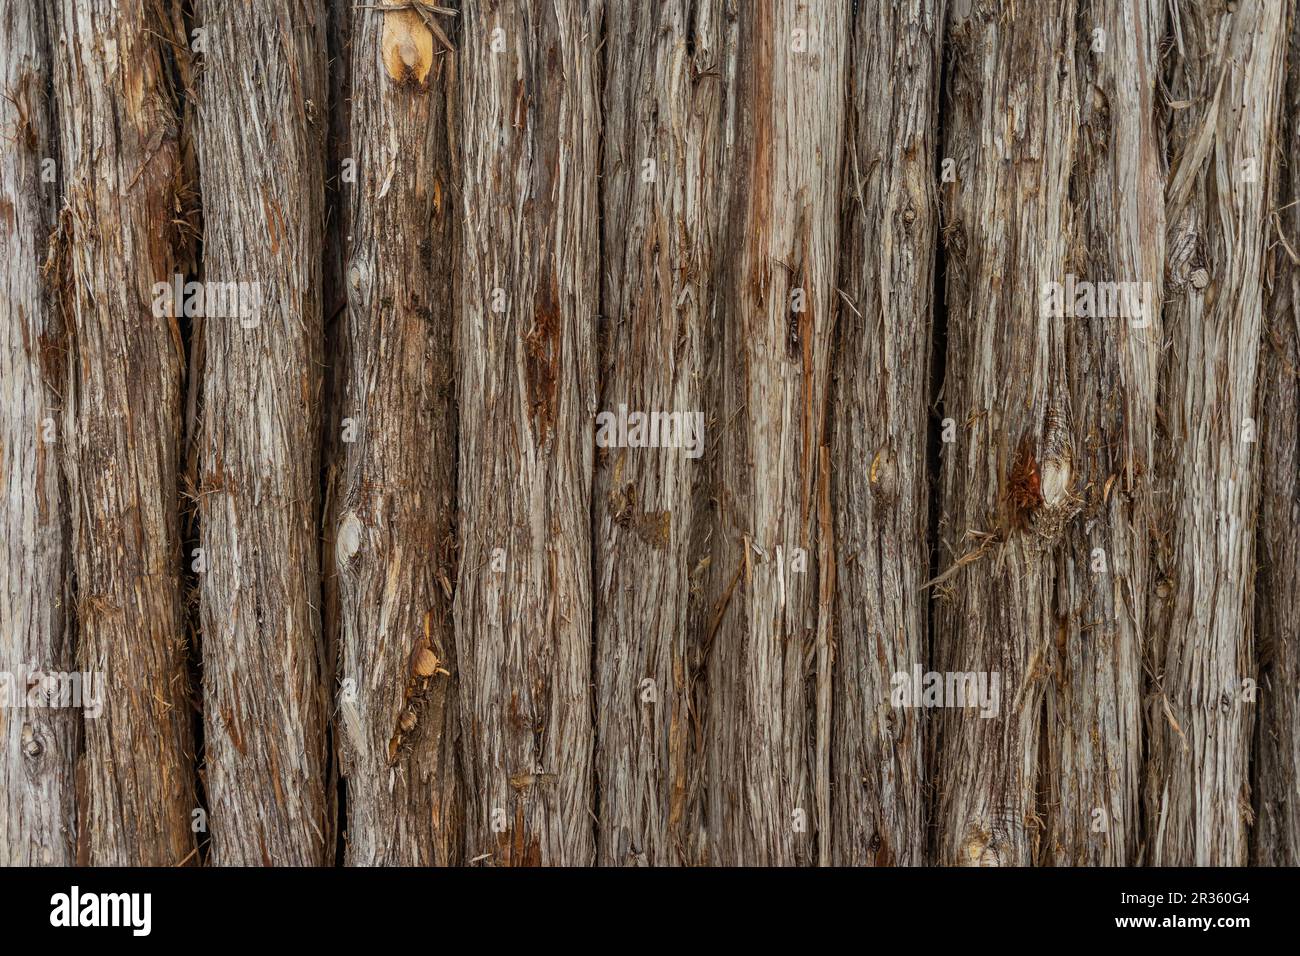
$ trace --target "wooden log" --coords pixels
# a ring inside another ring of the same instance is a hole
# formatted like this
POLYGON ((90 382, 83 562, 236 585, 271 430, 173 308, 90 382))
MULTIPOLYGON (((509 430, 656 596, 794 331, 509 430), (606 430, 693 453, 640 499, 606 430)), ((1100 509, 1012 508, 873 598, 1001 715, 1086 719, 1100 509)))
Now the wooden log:
POLYGON ((1296 701, 1300 680, 1300 431, 1300 265, 1296 245, 1300 229, 1300 106, 1300 29, 1293 23, 1288 49, 1285 97, 1281 112, 1282 167, 1279 171, 1272 208, 1278 209, 1280 241, 1274 243, 1272 257, 1272 292, 1265 318, 1259 406, 1262 471, 1258 526, 1259 567, 1256 582, 1256 639, 1259 673, 1259 718, 1254 753, 1256 824, 1252 836, 1252 865, 1300 866, 1300 702, 1296 701))
MULTIPOLYGON (((4 381, 4 401, 0 405, 0 455, 3 494, 0 498, 0 725, 0 866, 69 865, 75 862, 75 758, 80 735, 79 698, 63 699, 64 675, 74 672, 74 630, 69 612, 67 512, 58 462, 61 370, 57 365, 63 324, 43 288, 41 269, 55 216, 58 185, 52 106, 46 92, 52 76, 44 9, 37 4, 11 4, 0 11, 0 229, 0 381, 4 381), (29 679, 41 680, 41 675, 55 675, 59 696, 48 706, 27 706, 29 679)), ((94 714, 95 702, 85 699, 87 713, 94 714)))
POLYGON ((348 796, 347 863, 354 864, 445 865, 458 860, 462 842, 455 745, 458 712, 451 607, 455 565, 456 430, 453 357, 456 206, 449 150, 448 86, 456 77, 454 54, 435 37, 415 10, 384 11, 352 9, 350 156, 356 179, 347 186, 345 283, 348 297, 343 392, 339 399, 342 459, 334 522, 334 561, 340 592, 339 726, 348 796), (413 73, 401 58, 409 48, 418 52, 413 73))
POLYGON ((1175 113, 1170 133, 1170 170, 1166 196, 1167 251, 1165 324, 1167 339, 1161 380, 1163 421, 1157 472, 1162 500, 1153 555, 1152 674, 1147 720, 1150 731, 1146 777, 1147 860, 1151 865, 1245 865, 1252 802, 1247 771, 1256 704, 1246 682, 1256 680, 1253 634, 1256 509, 1262 456, 1257 435, 1256 387, 1263 322, 1263 285, 1279 103, 1284 67, 1288 5, 1282 0, 1253 0, 1241 3, 1210 2, 1178 9, 1179 56, 1171 67, 1170 96, 1191 106, 1175 113))
POLYGON ((1157 2, 1131 3, 1104 1, 1081 4, 1075 62, 1080 93, 1073 190, 1076 206, 1067 274, 1102 291, 1114 284, 1116 309, 1098 308, 1102 315, 1064 317, 1070 401, 1073 411, 1074 489, 1081 507, 1056 557, 1055 602, 1061 629, 1050 647, 1052 680, 1046 686, 1043 783, 1047 829, 1042 862, 1060 865, 1135 865, 1139 848, 1142 744, 1143 644, 1147 630, 1150 528, 1157 496, 1152 493, 1164 258, 1163 144, 1158 110, 1159 56, 1165 6, 1157 2))
POLYGON ((156 315, 155 283, 172 283, 180 241, 174 230, 180 167, 177 111, 164 66, 171 27, 155 5, 136 0, 49 0, 64 201, 58 257, 53 269, 68 330, 62 446, 70 512, 80 668, 103 675, 104 713, 85 723, 85 798, 78 817, 90 864, 175 866, 193 858, 194 760, 180 586, 178 463, 181 411, 182 341, 176 316, 156 315))
POLYGON ((915 664, 928 665, 927 608, 929 494, 927 436, 938 197, 935 182, 939 79, 945 4, 940 0, 917 0, 904 4, 861 5, 854 19, 846 161, 841 186, 842 217, 836 374, 832 398, 836 581, 833 753, 833 861, 839 865, 920 865, 925 854, 923 712, 891 705, 895 673, 911 674, 915 664))
POLYGON ((319 610, 319 409, 321 386, 321 271, 323 224, 323 164, 327 101, 324 5, 316 0, 258 0, 243 5, 204 1, 196 10, 204 44, 197 143, 204 210, 204 278, 207 283, 239 283, 239 307, 214 315, 207 297, 199 523, 205 567, 199 575, 202 626, 206 784, 211 817, 212 859, 218 865, 322 865, 334 857, 325 816, 325 659, 319 610))
POLYGON ((1059 626, 1054 597, 1055 563, 1067 526, 1078 515, 1077 450, 1067 373, 1065 321, 1042 314, 1041 289, 1065 278, 1071 220, 1069 178, 1075 149, 1077 96, 1073 66, 1075 5, 989 7, 962 1, 952 5, 943 163, 946 267, 947 355, 944 381, 939 576, 934 586, 934 662, 945 689, 933 730, 936 837, 932 862, 944 865, 1030 865, 1038 856, 1044 825, 1039 773, 1043 694, 1059 626))
POLYGON ((591 504, 598 272, 599 0, 527 0, 505 5, 466 0, 460 34, 460 201, 463 226, 457 330, 460 449, 458 478, 460 567, 455 599, 456 653, 460 679, 468 861, 517 866, 590 864, 595 852, 591 643, 591 504))
MULTIPOLYGON (((670 414, 679 429, 691 428, 705 409, 704 350, 716 299, 715 274, 721 263, 722 200, 726 191, 720 175, 725 88, 717 74, 728 65, 722 4, 671 2, 658 7, 629 0, 612 0, 607 4, 605 50, 602 284, 605 319, 601 348, 601 414, 670 414)), ((693 696, 702 577, 700 539, 707 493, 705 462, 685 447, 598 448, 594 507, 595 534, 597 778, 600 795, 599 862, 603 865, 681 865, 698 857, 699 754, 693 696)))
POLYGON ((703 731, 706 836, 700 862, 727 865, 793 865, 829 860, 831 637, 833 594, 829 458, 824 422, 831 360, 849 21, 844 3, 767 0, 735 7, 736 40, 722 76, 729 96, 723 180, 727 185, 716 313, 707 369, 712 391, 706 436, 713 495, 699 680, 707 701, 703 731))

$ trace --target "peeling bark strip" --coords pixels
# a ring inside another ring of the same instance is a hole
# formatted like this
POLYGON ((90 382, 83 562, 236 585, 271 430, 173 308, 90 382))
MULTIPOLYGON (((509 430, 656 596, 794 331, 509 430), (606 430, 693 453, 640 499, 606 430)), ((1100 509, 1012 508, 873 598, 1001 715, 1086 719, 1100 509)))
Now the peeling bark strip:
POLYGON ((830 593, 818 553, 830 524, 819 520, 819 504, 828 474, 822 461, 838 230, 837 200, 843 132, 848 27, 847 6, 837 1, 764 0, 737 6, 738 46, 727 67, 728 89, 734 89, 734 145, 723 180, 731 185, 721 249, 718 313, 709 378, 717 383, 716 409, 708 436, 718 509, 712 534, 703 655, 707 716, 704 736, 707 845, 703 862, 727 865, 786 865, 826 859, 829 791, 830 593))
POLYGON ((1252 644, 1254 525, 1260 453, 1254 432, 1256 371, 1262 326, 1262 285, 1279 95, 1283 77, 1287 5, 1279 0, 1179 5, 1170 14, 1177 52, 1167 84, 1172 98, 1192 103, 1173 115, 1165 218, 1169 229, 1165 322, 1168 341, 1162 385, 1163 454, 1157 466, 1163 498, 1154 556, 1154 684, 1148 705, 1151 734, 1147 780, 1148 862, 1155 865, 1245 865, 1251 804, 1247 770, 1255 707, 1242 682, 1256 677, 1252 644))
POLYGON ((1279 231, 1289 245, 1275 243, 1273 289, 1264 330, 1259 412, 1261 420, 1262 493, 1259 509, 1259 572, 1256 585, 1260 715, 1255 747, 1256 823, 1251 861, 1256 865, 1300 866, 1300 649, 1300 335, 1300 262, 1295 258, 1297 239, 1300 235, 1300 35, 1300 21, 1293 24, 1288 51, 1285 106, 1281 113, 1284 168, 1280 170, 1272 207, 1279 210, 1279 231))
POLYGON ((344 419, 342 485, 335 518, 336 562, 342 620, 338 710, 348 798, 348 864, 444 865, 458 861, 461 841, 455 754, 456 702, 450 584, 455 579, 455 438, 453 336, 454 200, 450 176, 447 86, 455 77, 453 54, 439 44, 431 53, 431 32, 413 11, 386 13, 356 8, 352 14, 351 91, 352 155, 357 177, 347 207, 347 376, 339 410, 344 419), (426 76, 386 70, 384 65, 408 48, 431 58, 426 76))
POLYGON ((40 270, 54 217, 57 181, 41 177, 54 161, 52 106, 46 94, 50 68, 43 9, 37 4, 8 4, 0 13, 0 258, 0 381, 5 385, 0 408, 0 671, 7 686, 0 688, 0 866, 67 865, 74 863, 74 767, 79 718, 71 709, 23 709, 27 672, 73 671, 73 634, 68 621, 66 514, 58 466, 59 369, 53 360, 61 326, 43 291, 40 270))
POLYGON ((325 717, 319 606, 317 428, 321 382, 321 263, 325 110, 325 10, 314 0, 258 0, 237 4, 208 0, 197 7, 205 43, 200 99, 198 146, 205 217, 204 269, 208 283, 252 282, 257 315, 206 317, 200 517, 205 567, 199 574, 203 631, 206 770, 214 861, 223 865, 320 865, 327 858, 324 811, 325 717))
MULTIPOLYGON (((602 411, 691 412, 704 410, 703 347, 715 295, 713 278, 720 247, 722 184, 717 176, 725 89, 716 74, 726 66, 721 3, 694 4, 678 0, 660 6, 632 0, 611 0, 606 14, 602 280, 607 323, 602 342, 602 411)), ((688 460, 681 449, 601 448, 594 504, 596 539, 597 776, 600 795, 599 863, 687 864, 698 855, 694 818, 698 758, 690 699, 696 644, 687 636, 698 613, 696 564, 697 490, 703 487, 703 462, 688 460)))
POLYGON ((510 865, 591 863, 595 855, 592 782, 590 507, 595 389, 594 348, 598 266, 597 152, 600 120, 597 57, 601 6, 598 0, 526 0, 498 6, 466 0, 461 33, 461 181, 464 227, 458 339, 461 448, 459 477, 461 566, 454 610, 462 706, 468 860, 510 865))
POLYGON ((837 604, 833 741, 833 861, 838 865, 920 865, 924 855, 922 714, 914 709, 891 707, 892 676, 928 664, 924 584, 928 573, 926 445, 930 339, 937 204, 933 172, 936 145, 937 93, 943 26, 943 0, 911 0, 907 3, 860 6, 854 23, 849 131, 842 185, 841 295, 833 416, 837 604))
POLYGON ((177 464, 180 414, 181 340, 175 320, 152 315, 152 285, 174 274, 172 222, 179 167, 175 105, 164 84, 161 40, 170 30, 144 0, 53 0, 52 31, 65 206, 56 272, 69 339, 62 442, 70 502, 81 669, 104 673, 103 716, 85 722, 86 805, 79 818, 93 865, 176 865, 196 847, 190 827, 194 770, 178 578, 179 568, 177 464))
POLYGON ((1059 625, 1053 597, 1054 563, 1064 529, 1078 508, 1065 351, 1066 319, 1041 317, 1040 292, 1046 282, 1064 280, 1070 220, 1068 187, 1075 142, 1074 5, 1009 4, 996 10, 960 1, 953 9, 945 165, 951 158, 956 180, 944 186, 944 240, 947 253, 948 353, 942 407, 955 426, 955 442, 943 445, 940 566, 956 572, 935 583, 934 652, 938 671, 996 673, 1000 679, 1000 713, 987 719, 970 709, 944 708, 931 723, 936 753, 936 862, 949 865, 1028 865, 1036 859, 1043 824, 1036 796, 1044 682, 1059 625))
POLYGON ((1066 272, 1085 282, 1144 283, 1143 315, 1080 317, 1058 320, 1066 323, 1066 357, 1073 416, 1073 493, 1079 496, 1080 517, 1070 525, 1056 564, 1057 637, 1049 646, 1052 678, 1046 687, 1045 762, 1040 790, 1046 795, 1048 836, 1043 861, 1058 865, 1132 865, 1137 862, 1141 768, 1142 645, 1146 632, 1157 368, 1161 338, 1160 305, 1164 260, 1163 150, 1156 115, 1160 42, 1165 8, 1163 0, 1094 0, 1081 6, 1074 58, 1079 78, 1079 134, 1074 161, 1075 232, 1066 272))

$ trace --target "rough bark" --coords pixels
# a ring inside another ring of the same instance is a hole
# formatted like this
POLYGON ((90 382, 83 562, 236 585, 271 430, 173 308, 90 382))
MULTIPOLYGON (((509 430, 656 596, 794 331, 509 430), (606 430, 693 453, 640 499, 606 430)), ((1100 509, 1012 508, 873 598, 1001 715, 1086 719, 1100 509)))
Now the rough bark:
POLYGON ((824 559, 830 557, 829 466, 824 430, 837 259, 839 173, 843 136, 848 7, 838 2, 764 1, 737 5, 738 41, 724 75, 733 96, 724 182, 729 183, 718 283, 719 297, 708 377, 717 385, 705 443, 712 460, 715 505, 707 586, 702 678, 708 702, 704 731, 707 842, 702 861, 722 865, 787 865, 828 859, 829 795, 832 570, 824 559))
POLYGON ((458 860, 461 839, 455 756, 456 703, 450 583, 455 579, 455 425, 452 351, 455 201, 449 172, 447 84, 455 78, 455 61, 414 11, 354 10, 352 31, 351 156, 357 173, 347 205, 347 369, 340 410, 343 416, 343 471, 335 518, 335 557, 340 593, 341 636, 339 713, 348 800, 348 864, 444 865, 458 860), (390 72, 385 63, 409 47, 420 51, 414 71, 390 72))
POLYGON ((471 0, 463 6, 460 63, 462 250, 457 344, 461 446, 459 470, 461 563, 455 601, 456 654, 460 671, 468 860, 510 865, 591 863, 595 853, 592 775, 590 494, 592 485, 598 254, 597 162, 600 118, 597 51, 601 10, 599 0, 525 1, 499 6, 471 0))
POLYGON ((1257 367, 1262 329, 1263 279, 1275 137, 1286 40, 1287 4, 1281 0, 1175 5, 1170 13, 1175 53, 1167 85, 1174 100, 1190 104, 1174 113, 1170 134, 1170 175, 1166 195, 1167 246, 1164 368, 1161 382, 1162 438, 1157 470, 1163 499, 1153 557, 1153 680, 1148 702, 1149 758, 1147 770, 1148 862, 1157 865, 1245 865, 1251 809, 1248 764, 1255 705, 1242 682, 1256 679, 1253 649, 1254 521, 1261 456, 1254 429, 1257 367))
POLYGON ((1068 188, 1076 131, 1076 84, 1073 69, 1075 6, 1009 4, 992 8, 959 0, 952 9, 945 162, 954 160, 955 181, 944 186, 948 332, 943 409, 955 428, 954 442, 943 445, 939 562, 943 572, 935 583, 934 656, 939 672, 998 675, 1000 701, 994 718, 950 700, 934 722, 936 763, 936 863, 947 865, 1030 865, 1036 858, 1043 825, 1037 794, 1042 703, 1050 650, 1059 633, 1053 599, 1055 555, 1077 507, 1063 320, 1042 317, 1039 292, 1047 282, 1064 280, 1071 216, 1068 188))
POLYGON ((257 283, 261 305, 255 321, 248 317, 206 317, 200 521, 206 569, 199 574, 203 636, 206 775, 214 863, 226 865, 319 865, 327 859, 325 808, 325 717, 318 564, 318 422, 321 381, 321 261, 326 83, 323 5, 313 0, 255 0, 249 4, 201 3, 196 14, 205 40, 200 96, 198 143, 205 218, 204 269, 206 281, 257 283))
POLYGON ((1046 690, 1044 790, 1048 800, 1045 862, 1063 865, 1134 865, 1140 832, 1142 648, 1146 627, 1157 370, 1164 257, 1163 151, 1157 113, 1159 52, 1165 5, 1157 1, 1098 0, 1081 6, 1076 51, 1080 110, 1072 189, 1077 209, 1068 272, 1084 282, 1143 282, 1144 315, 1065 318, 1067 371, 1073 412, 1074 488, 1082 511, 1069 528, 1056 564, 1056 615, 1061 627, 1051 647, 1052 678, 1046 690))
POLYGON ((190 857, 195 846, 189 820, 194 801, 193 752, 179 583, 177 470, 183 352, 177 322, 152 315, 153 283, 168 280, 175 270, 173 218, 179 165, 176 109, 164 75, 164 39, 171 31, 153 6, 140 0, 55 0, 51 21, 65 206, 61 219, 60 259, 55 268, 68 335, 62 439, 71 515, 73 563, 77 589, 78 664, 104 676, 103 716, 85 722, 86 805, 79 816, 91 863, 98 865, 175 865, 190 857))
POLYGON ((922 714, 915 709, 891 707, 892 675, 928 665, 926 600, 928 496, 926 449, 930 343, 937 216, 934 164, 944 0, 913 0, 905 4, 861 5, 854 20, 848 142, 841 190, 843 219, 836 383, 833 395, 835 531, 837 570, 833 753, 833 861, 839 865, 918 865, 924 857, 922 714))
POLYGON ((860 0, 469 0, 455 13, 430 0, 17 0, 0 10, 0 372, 5 398, 0 414, 0 673, 83 669, 106 677, 103 715, 0 705, 0 863, 174 864, 202 859, 190 822, 199 792, 209 805, 214 864, 1081 865, 1300 863, 1300 546, 1300 124, 1300 41, 1291 0, 860 0), (702 452, 600 438, 598 411, 703 417, 702 452), (258 292, 256 322, 220 310, 239 297, 159 317, 155 285, 176 275, 258 292), (1068 282, 1136 284, 1140 314, 1053 315, 1044 292, 1068 282), (897 677, 921 670, 963 699, 900 701, 897 677), (970 673, 999 681, 992 718, 968 698, 970 673), (202 710, 187 683, 202 670, 202 710))
POLYGON ((56 359, 61 326, 42 288, 41 267, 54 218, 58 182, 41 176, 54 160, 52 105, 47 93, 51 70, 43 8, 35 4, 10 4, 0 14, 0 288, 0 380, 5 384, 0 414, 0 542, 0 735, 0 866, 73 864, 75 811, 74 761, 79 732, 78 715, 59 699, 53 707, 25 708, 28 675, 73 671, 73 632, 68 612, 66 513, 58 462, 59 372, 56 359))
MULTIPOLYGON (((601 410, 692 413, 704 410, 703 349, 714 302, 723 188, 718 175, 725 94, 719 75, 727 53, 721 3, 693 4, 678 0, 659 6, 628 0, 610 0, 606 15, 603 198, 603 308, 606 314, 601 343, 601 410)), ((600 795, 599 860, 602 865, 690 863, 697 855, 698 752, 691 698, 697 646, 692 630, 699 613, 698 539, 704 464, 678 448, 619 448, 599 449, 594 503, 596 607, 597 776, 600 795)))
POLYGON ((1259 518, 1256 636, 1259 673, 1259 723, 1255 741, 1256 825, 1251 861, 1256 865, 1300 866, 1300 605, 1300 262, 1296 243, 1300 233, 1300 86, 1300 25, 1293 24, 1289 45, 1281 141, 1284 167, 1279 173, 1273 206, 1279 213, 1278 230, 1284 241, 1274 244, 1272 296, 1265 320, 1259 406, 1262 483, 1259 518))

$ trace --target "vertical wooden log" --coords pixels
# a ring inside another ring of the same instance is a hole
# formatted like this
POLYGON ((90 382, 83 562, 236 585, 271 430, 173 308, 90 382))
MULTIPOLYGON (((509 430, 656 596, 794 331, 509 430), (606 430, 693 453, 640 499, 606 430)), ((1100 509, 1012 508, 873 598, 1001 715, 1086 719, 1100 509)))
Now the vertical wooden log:
POLYGON ((206 298, 200 515, 205 567, 199 574, 203 638, 206 768, 214 862, 223 865, 320 865, 334 852, 325 839, 325 717, 318 574, 318 420, 321 383, 321 283, 324 135, 326 127, 325 10, 317 0, 256 0, 250 3, 203 2, 197 10, 205 41, 197 138, 205 221, 204 268, 207 283, 241 283, 240 309, 213 310, 213 296, 206 298))
POLYGON ((1259 510, 1259 569, 1256 581, 1259 684, 1259 722, 1255 740, 1256 818, 1251 862, 1256 865, 1300 867, 1300 423, 1300 260, 1296 259, 1300 222, 1300 46, 1300 24, 1293 24, 1289 43, 1284 104, 1281 110, 1283 168, 1279 172, 1272 208, 1279 210, 1280 231, 1289 244, 1273 245, 1273 290, 1265 320, 1260 392, 1262 488, 1259 510))
POLYGON ((66 512, 58 462, 59 370, 55 363, 62 326, 42 287, 41 268, 54 218, 57 187, 51 104, 47 92, 51 72, 44 9, 38 4, 10 4, 0 11, 0 276, 0 378, 5 388, 0 410, 0 458, 3 489, 0 499, 0 710, 0 866, 67 865, 74 863, 75 811, 74 765, 80 717, 59 697, 52 708, 25 708, 29 676, 73 671, 74 635, 68 619, 66 512))
POLYGON ((170 282, 175 270, 173 222, 179 165, 176 113, 164 73, 163 39, 170 30, 144 0, 52 0, 52 48, 65 194, 58 281, 69 335, 63 443, 71 516, 81 669, 101 673, 105 682, 103 714, 85 722, 86 803, 79 820, 94 865, 177 865, 191 856, 195 843, 189 820, 194 801, 193 744, 180 602, 177 475, 182 347, 177 321, 153 314, 154 283, 170 282))
POLYGON ((466 0, 461 33, 461 198, 464 216, 458 327, 460 549, 461 563, 455 601, 456 651, 461 680, 468 860, 508 865, 592 863, 595 828, 592 781, 590 492, 592 485, 598 256, 599 0, 528 0, 502 5, 466 0))
POLYGON ((451 616, 451 583, 455 578, 455 422, 452 350, 455 199, 450 174, 447 86, 456 77, 453 56, 412 9, 389 12, 360 8, 352 10, 351 160, 356 180, 347 187, 347 367, 340 404, 343 464, 334 530, 341 622, 339 722, 348 798, 347 863, 352 864, 444 865, 458 860, 462 839, 456 802, 454 644, 451 616))
POLYGON ((1079 134, 1073 174, 1077 206, 1074 239, 1066 272, 1081 282, 1130 284, 1141 314, 1063 317, 1073 418, 1074 483, 1082 511, 1069 528, 1058 558, 1056 611, 1062 630, 1050 646, 1052 664, 1046 696, 1044 791, 1048 794, 1046 861, 1061 865, 1134 865, 1137 861, 1141 788, 1143 665, 1151 517, 1164 255, 1163 152, 1157 112, 1159 52, 1165 5, 1157 0, 1086 0, 1080 10, 1075 62, 1079 77, 1079 134))
POLYGON ((721 248, 717 332, 709 375, 717 391, 705 441, 713 462, 716 516, 712 533, 703 654, 708 708, 704 732, 707 846, 706 862, 727 865, 787 865, 828 859, 832 579, 830 566, 829 463, 824 425, 837 265, 838 197, 848 50, 848 7, 838 2, 765 1, 737 6, 739 42, 725 74, 734 91, 734 143, 725 176, 730 188, 721 248))
POLYGON ((934 655, 946 692, 935 722, 935 863, 949 865, 1028 865, 1036 859, 1044 822, 1037 795, 1043 691, 1052 644, 1058 638, 1054 565, 1063 532, 1079 509, 1063 320, 1044 316, 1039 297, 1046 283, 1064 280, 1070 222, 1069 180, 1075 140, 1074 3, 1049 6, 1009 4, 992 7, 957 0, 950 19, 949 96, 943 164, 948 326, 947 359, 943 390, 944 434, 939 564, 943 570, 934 584, 934 655))
MULTIPOLYGON (((603 287, 606 318, 601 350, 602 410, 693 415, 704 412, 703 360, 707 325, 714 306, 714 274, 720 254, 722 183, 718 174, 724 91, 719 77, 726 55, 721 3, 648 5, 631 0, 609 0, 605 26, 603 221, 603 287)), ((690 631, 698 612, 697 542, 705 463, 684 448, 612 448, 598 449, 595 502, 597 780, 600 794, 599 860, 603 865, 689 863, 698 853, 693 816, 698 777, 691 692, 696 646, 690 631)))
POLYGON ((833 861, 840 865, 920 865, 925 853, 922 716, 916 709, 891 707, 893 675, 927 667, 927 533, 929 488, 926 457, 934 253, 937 236, 937 195, 933 184, 944 0, 912 0, 903 4, 861 5, 854 21, 849 132, 841 191, 843 221, 836 375, 832 407, 837 600, 833 741, 833 861))
POLYGON ((1165 195, 1168 253, 1165 320, 1168 340, 1162 377, 1163 437, 1158 472, 1163 500, 1154 555, 1153 676, 1147 719, 1150 732, 1146 803, 1149 862, 1156 865, 1245 865, 1251 805, 1247 766, 1256 705, 1242 682, 1256 678, 1253 649, 1254 531, 1261 453, 1255 432, 1257 366, 1262 329, 1263 279, 1279 96, 1283 81, 1288 4, 1280 0, 1250 0, 1180 6, 1172 23, 1179 53, 1167 84, 1173 99, 1191 104, 1175 112, 1170 135, 1170 181, 1165 195))

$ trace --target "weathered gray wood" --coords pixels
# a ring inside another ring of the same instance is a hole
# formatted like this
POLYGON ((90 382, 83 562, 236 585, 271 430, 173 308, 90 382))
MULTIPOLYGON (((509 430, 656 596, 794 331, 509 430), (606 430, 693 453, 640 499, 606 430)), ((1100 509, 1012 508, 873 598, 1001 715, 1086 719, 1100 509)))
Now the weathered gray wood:
POLYGON ((834 435, 833 477, 836 554, 836 617, 833 746, 833 861, 840 865, 919 865, 925 857, 923 715, 918 709, 891 707, 892 675, 928 666, 926 578, 930 567, 926 544, 929 498, 926 447, 937 208, 934 169, 944 3, 940 0, 912 0, 908 3, 860 5, 853 24, 851 101, 841 199, 843 218, 836 374, 831 407, 834 435))
POLYGON ((153 283, 169 280, 175 271, 173 223, 179 172, 177 111, 164 77, 162 48, 172 30, 144 0, 51 0, 49 8, 64 198, 59 256, 54 272, 69 333, 61 440, 67 477, 76 591, 79 666, 105 675, 103 716, 85 722, 85 803, 78 815, 90 862, 99 865, 176 865, 192 857, 195 845, 189 817, 195 805, 191 709, 179 584, 177 459, 180 436, 182 345, 177 321, 153 315, 153 283))
POLYGON ((0 728, 0 866, 73 864, 75 813, 74 765, 80 718, 72 708, 24 708, 29 673, 73 672, 74 633, 69 616, 67 514, 58 460, 61 371, 56 363, 62 324, 44 293, 40 271, 56 212, 57 176, 42 176, 56 171, 51 102, 47 94, 51 68, 42 6, 21 2, 0 9, 0 251, 0 377, 5 395, 0 406, 0 543, 0 728))
POLYGON ((944 160, 954 160, 955 182, 945 183, 943 240, 946 247, 948 340, 942 410, 952 425, 952 442, 943 444, 939 562, 943 579, 934 583, 934 657, 937 671, 998 675, 998 715, 982 718, 979 708, 945 706, 931 723, 935 762, 935 863, 947 865, 1029 865, 1036 859, 1044 825, 1038 771, 1043 692, 1059 627, 1054 599, 1055 561, 1065 529, 1077 510, 1076 433, 1072 430, 1064 320, 1041 317, 1040 292, 1046 282, 1065 280, 1071 219, 1069 180, 1076 138, 1075 4, 992 6, 956 0, 951 13, 944 160))
POLYGON ((1161 438, 1157 466, 1161 503, 1155 532, 1151 647, 1153 680, 1148 703, 1147 862, 1157 865, 1245 865, 1252 800, 1247 773, 1255 707, 1242 682, 1256 678, 1253 648, 1254 532, 1261 454, 1256 434, 1256 383, 1263 314, 1263 282, 1288 6, 1283 0, 1178 5, 1170 16, 1177 52, 1168 84, 1172 98, 1190 105, 1175 111, 1170 134, 1170 174, 1166 192, 1167 254, 1161 438))
POLYGON ((1143 641, 1146 634, 1150 528, 1154 497, 1152 488, 1164 256, 1163 147, 1158 109, 1159 59, 1165 4, 1156 0, 1095 0, 1081 5, 1076 55, 1079 95, 1078 138, 1073 170, 1076 209, 1067 272, 1092 283, 1142 283, 1143 316, 1065 317, 1066 363, 1072 409, 1073 487, 1080 509, 1056 557, 1055 610, 1061 629, 1049 648, 1052 680, 1047 684, 1042 785, 1047 805, 1044 862, 1060 865, 1134 865, 1137 861, 1142 747, 1143 641))
POLYGON ((463 221, 458 328, 460 566, 455 598, 456 651, 460 677, 468 861, 508 865, 587 864, 595 858, 592 774, 590 514, 595 403, 595 335, 598 275, 599 0, 528 0, 502 5, 466 0, 460 34, 460 204, 463 221))
POLYGON ((351 864, 443 865, 458 861, 462 840, 455 748, 457 708, 450 586, 455 579, 455 416, 452 354, 456 207, 450 168, 447 90, 455 78, 454 58, 412 9, 388 13, 360 8, 352 11, 350 160, 355 163, 355 182, 346 187, 347 310, 344 391, 338 398, 343 457, 334 521, 334 568, 340 590, 339 728, 348 796, 347 862, 351 864), (401 56, 413 48, 413 76, 401 56))
POLYGON ((256 323, 236 317, 206 317, 200 516, 206 570, 200 574, 207 790, 214 862, 220 865, 320 865, 334 854, 326 839, 324 653, 320 626, 318 421, 321 384, 321 284, 324 132, 326 128, 325 9, 318 0, 256 0, 245 4, 203 2, 196 12, 205 42, 197 139, 205 222, 204 277, 209 282, 257 282, 262 306, 256 323))
POLYGON ((1272 291, 1265 318, 1259 406, 1262 483, 1259 511, 1259 568, 1256 580, 1259 717, 1254 756, 1256 815, 1251 862, 1256 865, 1300 866, 1300 258, 1300 126, 1300 24, 1293 23, 1289 44, 1279 140, 1283 146, 1272 206, 1278 210, 1278 237, 1274 237, 1272 291))
POLYGON ((831 358, 839 209, 838 200, 848 53, 848 7, 843 3, 764 0, 735 6, 738 40, 724 70, 730 123, 722 177, 728 188, 708 378, 714 391, 705 439, 714 481, 700 683, 707 702, 703 732, 706 841, 700 862, 729 865, 786 865, 828 860, 832 586, 828 463, 824 419, 831 358))

